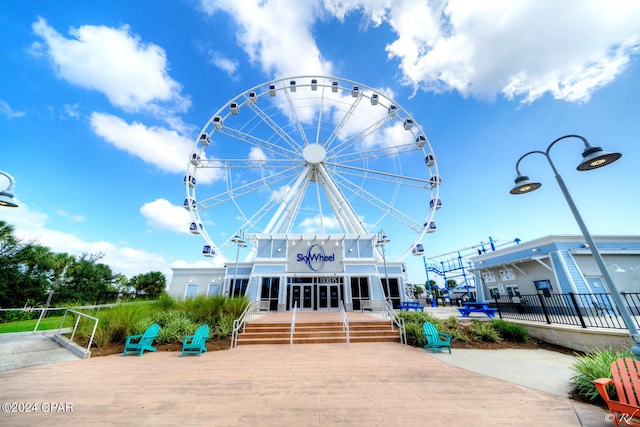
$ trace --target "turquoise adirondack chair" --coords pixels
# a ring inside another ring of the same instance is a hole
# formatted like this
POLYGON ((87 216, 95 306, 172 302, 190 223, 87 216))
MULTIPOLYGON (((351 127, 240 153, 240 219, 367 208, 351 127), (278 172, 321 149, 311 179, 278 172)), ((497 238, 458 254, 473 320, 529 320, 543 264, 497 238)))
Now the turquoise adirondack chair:
POLYGON ((438 332, 435 326, 428 322, 424 322, 423 327, 423 332, 426 336, 427 340, 427 344, 424 345, 424 349, 431 348, 434 354, 438 349, 447 349, 451 355, 451 335, 446 333, 438 332))
POLYGON ((153 324, 147 328, 143 334, 138 335, 128 336, 125 343, 124 351, 122 356, 126 356, 127 352, 139 352, 139 356, 142 356, 145 350, 154 352, 158 349, 152 346, 153 342, 158 335, 160 328, 159 324, 153 324))
POLYGON ((181 356, 184 356, 186 354, 198 354, 198 356, 207 351, 206 342, 209 337, 209 326, 205 325, 200 325, 197 329, 194 335, 188 336, 184 336, 182 344, 182 352, 181 356))

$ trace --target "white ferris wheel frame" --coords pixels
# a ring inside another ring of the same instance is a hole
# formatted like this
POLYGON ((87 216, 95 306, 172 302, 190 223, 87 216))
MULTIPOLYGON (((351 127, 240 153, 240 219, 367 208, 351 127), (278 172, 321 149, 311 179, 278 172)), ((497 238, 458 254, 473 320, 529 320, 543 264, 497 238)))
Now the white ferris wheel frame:
POLYGON ((215 112, 203 127, 191 151, 184 180, 186 191, 184 206, 192 215, 191 233, 202 235, 205 241, 205 255, 221 255, 234 244, 232 236, 241 234, 291 234, 296 221, 304 209, 303 202, 315 184, 319 225, 324 234, 342 234, 325 232, 326 223, 333 218, 344 234, 373 234, 378 231, 369 231, 353 205, 354 199, 377 211, 378 218, 370 224, 377 229, 385 221, 392 221, 411 235, 407 249, 399 256, 400 261, 421 245, 424 235, 435 230, 434 213, 441 205, 439 197, 440 178, 436 159, 429 141, 421 127, 405 109, 381 92, 351 80, 325 76, 297 76, 274 80, 254 87, 233 98, 215 112), (238 211, 241 223, 220 245, 216 244, 205 227, 203 215, 207 209, 230 206, 238 211), (215 142, 217 137, 246 145, 258 153, 259 157, 231 158, 216 158, 215 153, 223 147, 215 142), (398 194, 404 189, 429 192, 413 202, 417 209, 421 203, 425 203, 424 215, 417 218, 396 208, 398 194), (272 198, 249 215, 239 204, 239 199, 267 190, 283 193, 272 198), (207 181, 224 182, 225 188, 213 195, 198 199, 196 193, 196 178, 202 183, 201 176, 207 181), (402 172, 402 160, 413 153, 421 154, 423 173, 418 176, 410 176, 402 172), (369 143, 372 139, 399 126, 407 133, 399 143, 386 136, 383 143, 369 143), (368 168, 370 163, 393 159, 395 171, 368 168), (388 187, 393 194, 380 196, 363 184, 369 182, 388 187), (375 117, 365 124, 361 114, 356 120, 357 112, 366 108, 375 109, 375 117), (259 177, 235 183, 250 171, 259 177), (351 119, 364 122, 354 130, 349 130, 351 119), (267 136, 256 132, 263 126, 272 134, 267 136), (250 115, 247 121, 235 121, 248 111, 250 115))

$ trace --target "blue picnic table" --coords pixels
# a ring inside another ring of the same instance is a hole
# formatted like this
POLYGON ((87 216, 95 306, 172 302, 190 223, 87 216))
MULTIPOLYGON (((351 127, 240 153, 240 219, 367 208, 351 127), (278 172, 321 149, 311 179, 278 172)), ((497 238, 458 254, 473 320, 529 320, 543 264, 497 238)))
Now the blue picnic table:
POLYGON ((484 313, 490 318, 494 317, 498 309, 489 307, 489 303, 485 302, 463 302, 462 307, 458 308, 463 317, 468 317, 472 313, 484 313))
POLYGON ((424 306, 420 305, 420 303, 415 301, 406 301, 401 303, 398 307, 399 310, 403 311, 414 310, 418 311, 422 311, 424 310, 424 306))

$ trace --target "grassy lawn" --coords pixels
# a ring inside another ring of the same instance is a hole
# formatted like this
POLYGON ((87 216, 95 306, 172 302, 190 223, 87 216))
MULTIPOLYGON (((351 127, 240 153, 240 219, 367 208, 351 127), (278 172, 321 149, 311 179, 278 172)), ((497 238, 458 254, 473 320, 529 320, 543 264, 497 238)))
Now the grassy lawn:
MULTIPOLYGON (((4 323, 0 323, 0 333, 25 332, 33 331, 37 322, 37 318, 32 320, 27 320, 4 323)), ((62 320, 62 316, 57 317, 47 317, 43 319, 38 327, 38 331, 54 329, 58 329, 62 320)), ((71 316, 67 316, 64 327, 69 327, 73 326, 73 320, 71 316)))

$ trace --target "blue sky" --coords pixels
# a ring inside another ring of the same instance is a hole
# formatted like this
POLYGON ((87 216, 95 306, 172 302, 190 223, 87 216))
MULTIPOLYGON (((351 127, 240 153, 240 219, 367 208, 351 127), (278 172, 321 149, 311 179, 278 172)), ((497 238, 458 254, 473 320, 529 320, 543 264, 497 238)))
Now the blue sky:
MULTIPOLYGON (((550 153, 593 234, 640 234, 638 189, 640 146, 640 7, 637 3, 569 0, 495 1, 296 1, 67 1, 63 10, 56 2, 6 0, 0 3, 0 65, 4 73, 0 90, 0 169, 14 176, 19 209, 0 209, 0 218, 14 226, 19 236, 42 244, 57 252, 105 254, 102 261, 128 276, 154 270, 170 274, 172 266, 203 266, 213 261, 201 257, 202 238, 187 233, 188 214, 182 207, 185 191, 182 181, 195 139, 212 114, 235 97, 253 87, 278 78, 307 75, 333 76, 358 82, 388 94, 417 120, 432 145, 443 181, 439 194, 445 206, 434 215, 439 230, 423 239, 427 255, 433 256, 493 239, 500 243, 519 238, 525 240, 556 234, 580 234, 544 157, 532 155, 521 163, 521 172, 544 183, 541 189, 528 195, 510 196, 517 158, 531 150, 545 150, 550 142, 565 134, 578 134, 606 150, 623 152, 620 162, 591 172, 576 172, 583 146, 577 139, 562 141, 550 153)), ((425 281, 422 258, 406 258, 411 283, 425 281)), ((221 237, 233 232, 232 219, 220 218, 206 230, 221 237)), ((390 233, 389 257, 403 251, 407 237, 390 233)))

